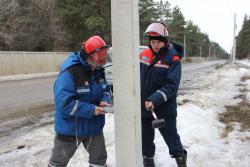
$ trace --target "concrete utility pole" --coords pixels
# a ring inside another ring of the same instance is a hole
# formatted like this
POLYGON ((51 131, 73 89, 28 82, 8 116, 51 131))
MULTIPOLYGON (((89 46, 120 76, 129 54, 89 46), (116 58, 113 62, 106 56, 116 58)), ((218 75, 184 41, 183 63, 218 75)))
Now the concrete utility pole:
POLYGON ((209 48, 209 60, 211 60, 211 49, 212 45, 210 45, 209 48))
POLYGON ((236 29, 236 12, 234 15, 234 30, 233 43, 233 49, 232 62, 236 61, 235 60, 236 54, 236 35, 235 37, 236 29))
MULTIPOLYGON (((184 44, 183 48, 184 46, 184 52, 183 57, 184 61, 183 59, 184 63, 186 60, 186 32, 184 32, 184 39, 183 44, 184 42, 183 46, 184 44)), ((185 31, 186 31, 186 30, 185 29, 185 31)))
POLYGON ((130 0, 111 0, 112 28, 112 43, 113 73, 114 95, 115 126, 115 141, 116 163, 117 167, 142 167, 141 138, 141 130, 140 91, 139 60, 139 24, 138 1, 130 0))
POLYGON ((215 44, 214 51, 213 60, 216 60, 216 50, 217 48, 215 44))
POLYGON ((185 23, 183 26, 184 30, 183 39, 183 50, 184 48, 183 53, 183 60, 182 58, 183 62, 186 62, 186 32, 187 26, 185 23))
POLYGON ((200 45, 200 58, 202 58, 202 45, 200 45))

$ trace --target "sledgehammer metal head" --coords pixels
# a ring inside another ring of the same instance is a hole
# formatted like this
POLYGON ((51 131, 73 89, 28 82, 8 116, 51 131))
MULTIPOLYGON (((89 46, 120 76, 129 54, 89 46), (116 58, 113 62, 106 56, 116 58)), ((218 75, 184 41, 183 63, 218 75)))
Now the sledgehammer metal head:
POLYGON ((166 124, 165 119, 156 119, 158 120, 153 120, 152 122, 152 126, 155 128, 162 128, 166 126, 166 124))
POLYGON ((162 128, 166 126, 166 122, 165 119, 158 119, 154 111, 152 109, 151 111, 153 116, 155 120, 152 121, 152 126, 155 128, 162 128))

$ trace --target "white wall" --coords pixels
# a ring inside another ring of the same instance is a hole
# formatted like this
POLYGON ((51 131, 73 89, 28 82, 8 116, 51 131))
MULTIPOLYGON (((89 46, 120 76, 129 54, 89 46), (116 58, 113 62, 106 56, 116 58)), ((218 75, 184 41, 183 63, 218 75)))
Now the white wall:
POLYGON ((10 75, 25 74, 39 73, 54 72, 59 71, 60 64, 65 60, 69 53, 67 52, 15 52, 1 51, 0 54, 0 76, 10 75))

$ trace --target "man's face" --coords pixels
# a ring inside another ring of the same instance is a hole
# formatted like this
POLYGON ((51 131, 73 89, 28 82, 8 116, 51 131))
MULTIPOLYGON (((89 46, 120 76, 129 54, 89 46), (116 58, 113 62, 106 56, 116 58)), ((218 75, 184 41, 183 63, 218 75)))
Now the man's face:
POLYGON ((107 60, 107 51, 108 49, 106 48, 104 49, 102 49, 95 52, 90 55, 89 54, 89 58, 87 60, 90 65, 91 65, 93 70, 94 70, 98 67, 101 67, 106 64, 107 60))
POLYGON ((155 53, 158 53, 159 52, 161 48, 165 46, 165 43, 159 40, 150 40, 150 44, 152 47, 155 53))

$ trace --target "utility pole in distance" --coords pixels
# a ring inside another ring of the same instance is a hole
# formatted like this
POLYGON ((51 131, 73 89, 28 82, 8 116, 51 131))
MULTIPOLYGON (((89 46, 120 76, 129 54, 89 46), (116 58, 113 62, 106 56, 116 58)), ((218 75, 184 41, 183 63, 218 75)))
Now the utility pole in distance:
POLYGON ((209 60, 211 60, 211 48, 213 45, 213 43, 211 43, 209 47, 209 60))
POLYGON ((184 33, 183 42, 184 51, 183 56, 183 62, 187 61, 186 60, 186 31, 187 25, 183 25, 184 29, 184 33))
POLYGON ((236 35, 235 37, 236 29, 236 13, 234 13, 234 30, 233 43, 233 51, 232 62, 235 62, 236 52, 236 35))

